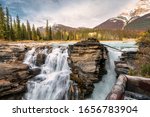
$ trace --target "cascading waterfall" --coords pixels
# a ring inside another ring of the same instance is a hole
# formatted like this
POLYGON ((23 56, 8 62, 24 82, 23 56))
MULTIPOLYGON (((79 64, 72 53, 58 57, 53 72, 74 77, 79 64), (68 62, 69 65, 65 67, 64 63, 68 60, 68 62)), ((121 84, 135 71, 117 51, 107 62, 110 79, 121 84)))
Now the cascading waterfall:
POLYGON ((111 90, 116 81, 116 74, 114 68, 115 68, 114 61, 117 61, 118 60, 120 55, 121 55, 121 52, 117 51, 113 50, 115 49, 107 48, 109 52, 108 53, 108 60, 106 60, 106 65, 105 65, 107 72, 107 74, 103 76, 102 81, 101 81, 98 83, 93 84, 95 85, 95 86, 94 90, 90 98, 87 99, 98 100, 104 100, 107 96, 108 94, 111 90))
POLYGON ((70 84, 70 72, 71 74, 70 68, 69 68, 67 59, 68 57, 68 52, 66 48, 64 50, 64 47, 54 47, 51 53, 48 53, 48 49, 46 49, 42 50, 37 53, 36 50, 36 48, 32 48, 32 50, 28 51, 25 58, 24 63, 28 64, 31 68, 37 67, 35 64, 36 58, 38 53, 43 53, 47 56, 44 64, 40 67, 41 71, 41 73, 28 82, 27 87, 28 91, 27 92, 24 96, 23 98, 29 100, 51 100, 56 99, 54 100, 61 99, 68 99, 68 92, 70 84))

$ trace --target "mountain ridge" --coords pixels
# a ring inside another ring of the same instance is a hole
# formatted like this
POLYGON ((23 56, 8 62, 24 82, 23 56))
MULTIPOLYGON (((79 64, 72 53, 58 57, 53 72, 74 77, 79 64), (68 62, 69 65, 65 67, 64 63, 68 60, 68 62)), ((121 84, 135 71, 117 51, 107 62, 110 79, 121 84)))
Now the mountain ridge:
POLYGON ((120 30, 125 28, 129 24, 132 22, 133 22, 137 19, 142 17, 150 13, 150 0, 139 0, 134 8, 126 12, 121 13, 119 16, 112 18, 111 18, 100 24, 94 27, 96 29, 111 29, 115 30, 120 29, 120 30))

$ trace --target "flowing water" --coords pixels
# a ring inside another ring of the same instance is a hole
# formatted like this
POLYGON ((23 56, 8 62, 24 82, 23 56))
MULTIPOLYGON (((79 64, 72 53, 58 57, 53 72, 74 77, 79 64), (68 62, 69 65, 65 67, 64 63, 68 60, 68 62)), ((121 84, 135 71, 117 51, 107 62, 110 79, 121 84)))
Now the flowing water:
POLYGON ((24 99, 33 100, 44 99, 42 100, 64 99, 68 99, 68 92, 70 81, 70 72, 71 72, 67 62, 68 54, 67 49, 65 49, 61 47, 54 47, 52 50, 52 52, 48 53, 48 49, 44 49, 37 53, 35 48, 32 48, 32 50, 28 51, 25 58, 24 63, 28 64, 31 68, 37 67, 35 64, 37 54, 42 53, 46 54, 47 58, 46 56, 45 64, 40 67, 41 71, 41 73, 28 82, 27 88, 28 90, 26 94, 24 95, 24 99))
POLYGON ((106 60, 106 65, 105 65, 107 72, 107 74, 102 77, 102 81, 101 81, 98 83, 93 84, 95 85, 95 88, 90 98, 87 99, 97 100, 99 99, 104 100, 107 96, 108 94, 111 90, 116 81, 116 74, 114 68, 115 68, 114 61, 120 60, 119 59, 120 54, 121 56, 121 52, 115 50, 110 48, 107 48, 109 52, 108 53, 108 60, 106 60))
POLYGON ((102 43, 108 45, 115 48, 122 50, 120 51, 107 47, 108 51, 108 60, 106 60, 106 65, 105 65, 107 72, 107 74, 102 77, 102 81, 98 82, 100 83, 95 83, 95 88, 92 94, 88 100, 102 100, 106 99, 107 96, 111 90, 116 81, 116 73, 114 67, 115 69, 114 61, 115 61, 119 60, 119 56, 120 57, 122 53, 121 51, 134 51, 132 50, 136 51, 137 49, 137 45, 136 47, 135 42, 130 42, 126 43, 120 42, 104 42, 106 43, 102 43))
MULTIPOLYGON (((41 73, 32 79, 28 81, 27 89, 28 89, 27 93, 24 95, 23 99, 32 100, 36 100, 40 99, 44 100, 63 99, 68 99, 68 90, 70 86, 70 74, 71 72, 67 62, 68 54, 67 48, 63 46, 67 46, 69 44, 52 44, 53 48, 51 52, 47 52, 49 51, 47 48, 38 50, 34 47, 29 51, 26 54, 24 61, 24 63, 29 65, 32 68, 39 68, 41 69, 41 73), (37 55, 42 53, 46 55, 45 63, 41 66, 40 67, 36 66, 36 63, 37 55)), ((121 52, 117 50, 108 47, 108 52, 109 50, 108 56, 108 60, 106 60, 106 66, 107 74, 103 76, 102 81, 98 82, 100 83, 95 83, 95 88, 92 95, 88 99, 90 100, 105 99, 108 94, 111 90, 116 81, 116 74, 114 68, 115 68, 114 61, 120 60, 119 59, 120 54, 121 56, 121 52)), ((114 47, 118 49, 127 51, 128 50, 135 50, 136 47, 134 41, 133 43, 129 42, 130 43, 116 42, 107 42, 103 44, 105 44, 114 47)))

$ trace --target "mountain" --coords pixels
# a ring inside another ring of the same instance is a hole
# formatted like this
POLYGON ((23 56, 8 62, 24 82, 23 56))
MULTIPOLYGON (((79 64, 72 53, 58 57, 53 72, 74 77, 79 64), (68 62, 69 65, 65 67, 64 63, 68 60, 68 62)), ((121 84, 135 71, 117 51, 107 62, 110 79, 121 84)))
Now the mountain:
POLYGON ((114 30, 121 29, 125 26, 126 22, 124 20, 117 18, 113 18, 109 19, 103 23, 93 28, 96 29, 109 29, 114 30))
POLYGON ((150 13, 148 14, 147 14, 139 18, 138 18, 126 25, 124 29, 133 30, 141 30, 141 31, 145 30, 150 29, 150 13))
MULTIPOLYGON (((61 24, 55 24, 52 26, 52 30, 55 32, 56 31, 68 31, 68 32, 72 31, 76 31, 81 30, 79 31, 84 30, 89 30, 92 28, 83 27, 73 28, 75 27, 68 26, 61 24)), ((45 31, 45 27, 38 27, 39 31, 42 33, 46 32, 45 31)))
MULTIPOLYGON (((52 29, 54 32, 60 30, 58 31, 63 31, 61 30, 66 31, 73 31, 77 29, 69 26, 67 26, 60 24, 54 24, 52 27, 52 29)), ((38 27, 39 31, 42 33, 46 32, 45 31, 45 27, 38 27)))
MULTIPOLYGON (((139 0, 135 6, 134 8, 130 9, 127 11, 122 13, 118 16, 114 18, 111 18, 104 22, 104 23, 100 24, 94 28, 97 29, 110 29, 114 30, 121 29, 127 28, 125 29, 130 29, 130 27, 134 27, 135 30, 136 28, 136 26, 132 26, 133 25, 136 25, 136 22, 140 24, 138 25, 142 25, 143 24, 144 27, 146 24, 150 24, 146 22, 148 22, 148 21, 145 15, 150 13, 150 0, 139 0), (133 22, 135 23, 130 23, 133 22), (130 25, 131 25, 131 26, 127 26, 130 25), (143 19, 144 21, 142 21, 143 19), (143 23, 144 22, 144 25, 143 23)), ((139 29, 144 29, 144 30, 148 28, 148 27, 146 28, 141 28, 139 29)), ((138 29, 138 26, 137 27, 138 29)))
POLYGON ((52 26, 52 30, 55 31, 59 30, 72 31, 76 30, 77 29, 69 26, 67 26, 60 24, 55 24, 52 26))

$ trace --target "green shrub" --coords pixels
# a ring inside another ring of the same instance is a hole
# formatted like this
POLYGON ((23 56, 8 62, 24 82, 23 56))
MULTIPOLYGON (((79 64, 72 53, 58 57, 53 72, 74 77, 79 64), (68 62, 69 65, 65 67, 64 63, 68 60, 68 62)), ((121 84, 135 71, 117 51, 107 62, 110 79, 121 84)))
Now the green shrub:
POLYGON ((150 77, 150 64, 144 64, 143 66, 142 64, 141 72, 142 76, 149 77, 150 77))

